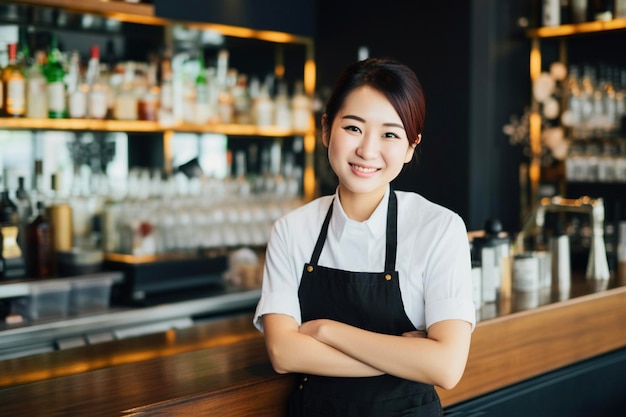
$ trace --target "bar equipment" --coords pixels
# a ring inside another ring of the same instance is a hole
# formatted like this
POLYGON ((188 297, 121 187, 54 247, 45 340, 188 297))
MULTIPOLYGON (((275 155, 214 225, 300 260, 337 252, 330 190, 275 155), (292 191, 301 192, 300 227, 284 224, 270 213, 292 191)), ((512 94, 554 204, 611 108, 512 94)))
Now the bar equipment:
POLYGON ((605 216, 604 203, 602 198, 593 198, 586 196, 581 197, 577 199, 570 199, 556 196, 551 198, 542 198, 537 204, 522 225, 521 230, 517 237, 517 251, 521 253, 525 252, 525 241, 531 231, 543 228, 545 223, 545 216, 547 212, 567 212, 589 214, 592 227, 592 232, 590 248, 586 272, 586 279, 604 280, 608 280, 610 276, 608 262, 604 240, 604 230, 603 225, 605 216))

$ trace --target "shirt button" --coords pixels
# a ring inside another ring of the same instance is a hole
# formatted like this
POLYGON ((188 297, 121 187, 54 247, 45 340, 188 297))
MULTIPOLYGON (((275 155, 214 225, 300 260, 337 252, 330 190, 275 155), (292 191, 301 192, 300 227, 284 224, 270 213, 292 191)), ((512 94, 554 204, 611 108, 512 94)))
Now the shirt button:
POLYGON ((307 270, 308 272, 312 272, 314 268, 312 267, 314 266, 309 265, 308 267, 307 265, 307 270))
POLYGON ((302 390, 303 389, 303 385, 300 385, 299 388, 299 390, 302 390))
POLYGON ((385 276, 385 280, 390 281, 392 278, 391 274, 386 274, 385 276))

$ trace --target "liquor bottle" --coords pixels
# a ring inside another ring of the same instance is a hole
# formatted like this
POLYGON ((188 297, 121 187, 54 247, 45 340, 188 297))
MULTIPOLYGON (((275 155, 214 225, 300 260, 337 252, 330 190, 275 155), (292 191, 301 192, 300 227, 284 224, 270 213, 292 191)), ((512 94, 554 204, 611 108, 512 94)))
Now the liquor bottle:
POLYGON ((88 87, 88 103, 87 110, 89 118, 102 120, 106 118, 108 113, 110 94, 109 83, 107 77, 107 70, 106 65, 100 62, 100 54, 98 45, 94 45, 91 49, 90 58, 87 69, 86 80, 88 87))
POLYGON ((573 23, 580 23, 584 22, 588 20, 588 0, 571 0, 571 18, 573 23))
POLYGON ((270 86, 269 77, 261 86, 258 95, 254 103, 254 116, 255 124, 260 127, 268 127, 272 125, 274 121, 274 103, 270 94, 270 86))
POLYGON ((159 123, 162 125, 171 125, 175 123, 174 116, 174 101, 173 80, 173 76, 171 60, 168 58, 164 58, 161 63, 161 79, 160 94, 159 123))
POLYGON ((282 129, 292 129, 292 110, 288 95, 286 82, 282 81, 278 83, 278 88, 274 103, 274 122, 273 124, 282 129))
POLYGON ((0 192, 0 279, 13 279, 20 278, 25 276, 25 264, 22 250, 18 243, 19 227, 17 205, 10 199, 8 190, 5 189, 0 192))
POLYGON ((67 96, 68 114, 70 118, 82 119, 86 117, 87 113, 87 87, 82 83, 82 79, 80 65, 80 58, 78 52, 74 51, 71 55, 66 82, 67 86, 67 96))
POLYGON ((49 195, 46 205, 47 211, 47 216, 52 226, 53 231, 52 236, 52 247, 54 252, 60 252, 71 251, 73 246, 73 223, 72 206, 60 194, 60 188, 58 182, 58 178, 57 174, 52 174, 50 182, 52 191, 49 195))
POLYGON ((303 81, 298 81, 295 85, 291 104, 293 116, 293 129, 299 132, 305 132, 310 130, 312 125, 312 118, 313 104, 311 99, 304 92, 303 81))
POLYGON ((27 268, 27 274, 32 277, 42 278, 52 276, 54 268, 53 258, 54 254, 52 244, 52 226, 46 214, 46 207, 42 200, 36 203, 36 213, 34 218, 27 226, 27 268))
POLYGON ((542 25, 545 27, 556 26, 560 25, 561 21, 561 15, 560 17, 561 7, 560 0, 543 0, 542 5, 542 25))
POLYGON ((135 92, 134 87, 137 62, 126 62, 123 66, 123 73, 120 86, 114 99, 113 117, 118 120, 138 120, 138 98, 135 92))
POLYGON ((65 92, 65 70, 61 61, 61 54, 58 48, 56 37, 53 36, 47 62, 44 67, 44 75, 47 81, 48 118, 67 118, 67 110, 65 92))
POLYGON ((25 77, 22 69, 17 62, 17 46, 14 42, 8 45, 9 59, 8 65, 2 70, 2 80, 4 95, 4 115, 10 117, 24 117, 26 108, 25 97, 25 77))
POLYGON ((614 18, 617 19, 626 18, 626 0, 615 0, 615 9, 614 18))
POLYGON ((235 113, 235 122, 239 124, 251 124, 251 98, 248 86, 248 77, 244 74, 239 74, 237 77, 237 81, 235 86, 232 91, 234 109, 235 113))
POLYGON ((195 89, 196 93, 195 108, 195 123, 200 124, 204 124, 208 122, 210 117, 209 86, 209 81, 207 75, 207 70, 205 65, 204 50, 199 50, 198 67, 198 73, 195 79, 195 89))
POLYGON ((33 213, 31 198, 25 186, 25 178, 22 176, 18 176, 18 186, 15 192, 15 197, 16 203, 18 210, 18 217, 20 222, 28 222, 30 219, 33 213))
POLYGON ((146 80, 146 85, 138 99, 138 120, 156 121, 158 120, 158 116, 160 93, 160 89, 157 83, 157 62, 153 61, 149 65, 147 69, 146 80))
POLYGON ((44 65, 46 58, 45 52, 41 51, 37 51, 35 54, 34 59, 27 70, 26 76, 27 80, 26 107, 26 117, 31 118, 48 118, 48 107, 47 100, 41 98, 46 97, 47 91, 47 81, 43 74, 42 69, 44 65))

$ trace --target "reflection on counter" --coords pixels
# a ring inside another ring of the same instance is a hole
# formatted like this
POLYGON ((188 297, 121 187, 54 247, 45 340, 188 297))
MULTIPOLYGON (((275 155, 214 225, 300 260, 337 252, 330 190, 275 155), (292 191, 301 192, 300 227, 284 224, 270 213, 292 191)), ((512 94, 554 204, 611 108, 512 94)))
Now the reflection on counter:
POLYGON ((476 311, 478 321, 483 321, 522 311, 531 310, 535 308, 575 298, 589 294, 602 292, 608 289, 619 287, 626 285, 626 279, 615 274, 611 275, 610 279, 587 279, 582 272, 574 271, 571 278, 571 285, 566 289, 559 288, 558 284, 545 287, 541 287, 531 291, 513 291, 510 297, 499 297, 495 302, 482 304, 476 311))

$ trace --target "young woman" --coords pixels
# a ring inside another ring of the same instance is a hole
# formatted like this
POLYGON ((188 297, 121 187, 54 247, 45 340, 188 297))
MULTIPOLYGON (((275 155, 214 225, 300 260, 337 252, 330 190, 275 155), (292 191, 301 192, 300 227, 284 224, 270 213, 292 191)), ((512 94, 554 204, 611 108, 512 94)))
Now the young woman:
POLYGON ((388 59, 370 59, 352 64, 338 80, 322 118, 322 137, 332 169, 338 176, 339 184, 334 195, 320 197, 276 221, 268 245, 261 297, 254 318, 255 325, 264 332, 269 355, 275 372, 300 374, 289 404, 289 416, 385 416, 442 416, 442 410, 434 385, 449 389, 456 385, 464 372, 475 318, 472 296, 470 252, 465 224, 457 214, 414 193, 394 191, 389 184, 413 158, 422 137, 425 109, 423 91, 415 74, 406 66, 388 59))

